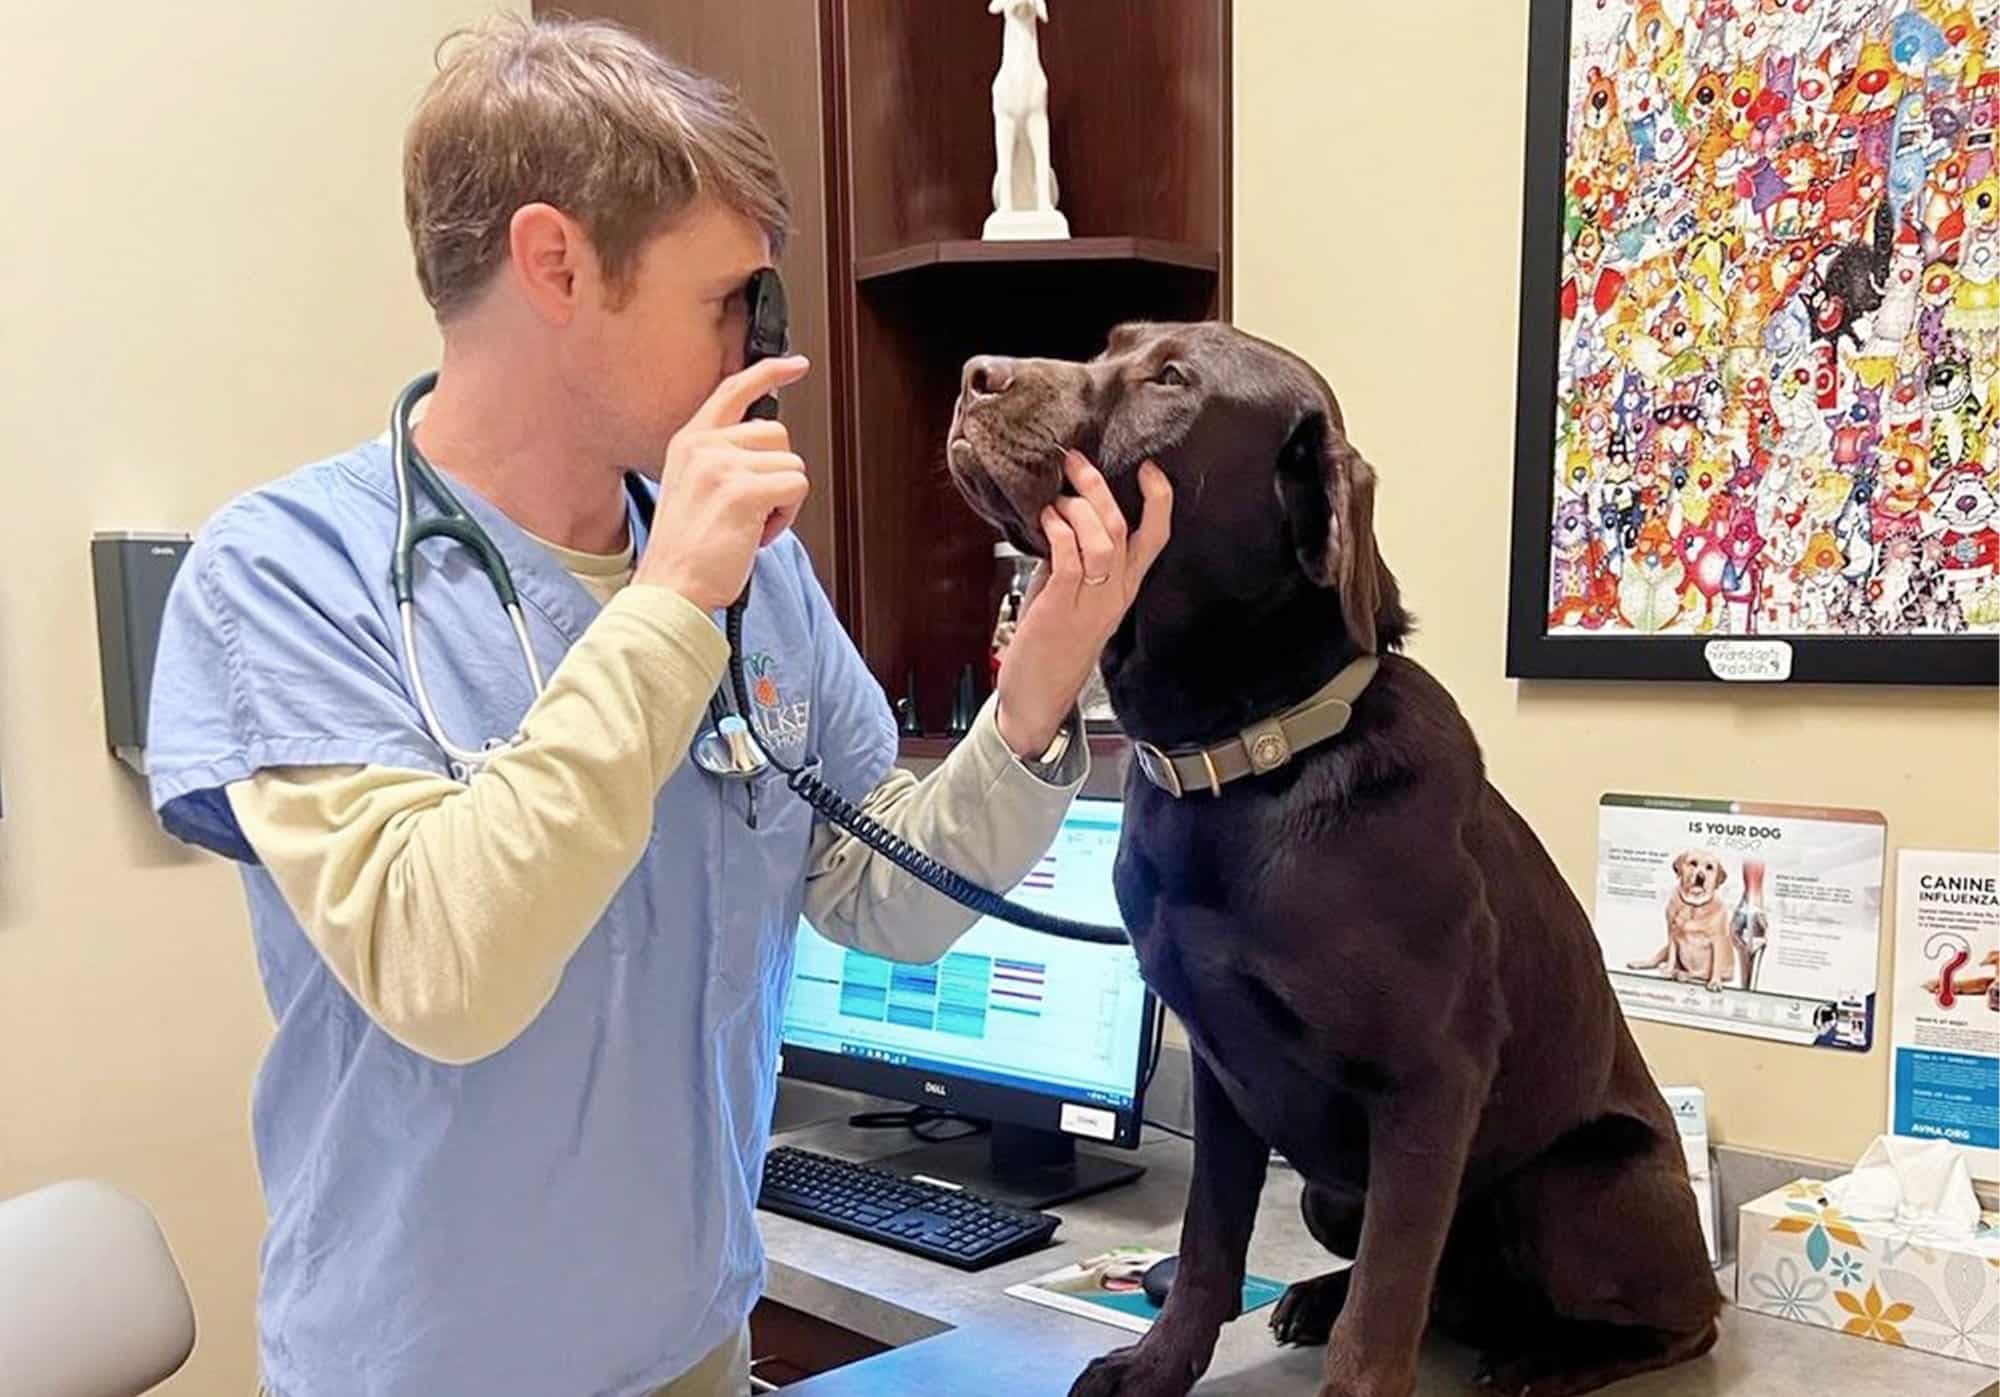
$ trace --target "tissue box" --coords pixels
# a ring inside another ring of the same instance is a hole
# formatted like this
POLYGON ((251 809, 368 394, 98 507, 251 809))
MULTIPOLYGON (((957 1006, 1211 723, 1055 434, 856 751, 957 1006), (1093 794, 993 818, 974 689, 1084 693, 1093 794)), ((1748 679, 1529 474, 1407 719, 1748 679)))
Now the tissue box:
POLYGON ((2000 1362, 2000 1214, 1984 1213, 1980 1227, 1971 1237, 1944 1241, 1890 1222, 1854 1222, 1826 1202, 1821 1181, 1802 1179, 1740 1207, 1736 1301, 1741 1308, 1991 1367, 2000 1362))

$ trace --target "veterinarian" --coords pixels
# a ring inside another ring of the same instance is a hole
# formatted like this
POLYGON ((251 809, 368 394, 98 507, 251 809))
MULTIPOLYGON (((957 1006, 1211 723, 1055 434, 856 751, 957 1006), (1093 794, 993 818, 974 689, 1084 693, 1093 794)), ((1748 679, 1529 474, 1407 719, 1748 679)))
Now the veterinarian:
POLYGON ((901 960, 934 961, 973 919, 830 831, 773 775, 723 782, 686 759, 729 658, 717 617, 755 571, 744 636, 761 728, 779 756, 806 761, 900 834, 992 885, 1011 886, 1046 849, 1086 771, 1075 697, 1168 532, 1163 481, 1132 535, 1096 471, 1073 458, 1075 488, 1047 520, 1053 556, 971 735, 924 781, 895 770, 892 714, 787 528, 807 494, 807 474, 778 423, 742 421, 748 405, 808 371, 797 358, 742 368, 744 281, 782 249, 788 201, 768 140, 725 91, 613 27, 514 20, 467 35, 448 50, 406 136, 405 204, 419 281, 443 331, 443 365, 415 438, 510 567, 544 683, 538 698, 510 622, 470 549, 436 541, 418 556, 414 634, 434 716, 458 742, 511 736, 460 781, 421 711, 390 581, 399 514, 388 443, 372 440, 235 500, 206 526, 173 586, 156 671, 149 754, 154 803, 173 834, 241 861, 259 966, 277 1028, 254 1089, 253 1134, 268 1210, 259 1304, 261 1378, 275 1397, 739 1393, 747 1384, 747 1329, 764 1264, 753 1207, 773 1100, 781 1003, 800 914, 832 938, 901 960), (628 468, 658 481, 657 526, 646 532, 623 484, 628 468))

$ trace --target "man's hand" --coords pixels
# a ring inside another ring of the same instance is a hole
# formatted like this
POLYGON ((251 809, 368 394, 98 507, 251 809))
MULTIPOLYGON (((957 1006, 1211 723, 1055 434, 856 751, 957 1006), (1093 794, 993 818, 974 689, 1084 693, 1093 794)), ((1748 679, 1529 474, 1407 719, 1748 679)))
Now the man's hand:
POLYGON ((742 419, 757 398, 800 379, 810 366, 802 356, 765 359, 723 380, 669 444, 664 461, 655 524, 633 582, 669 587, 706 612, 726 607, 742 593, 758 551, 792 524, 809 490, 803 461, 791 451, 787 429, 780 422, 742 419))
POLYGON ((997 724, 1009 748, 1026 761, 1040 757, 1063 725, 1106 644, 1132 603, 1145 576, 1169 540, 1172 488, 1164 472, 1150 461, 1140 468, 1139 481, 1144 503, 1140 526, 1128 537, 1126 521, 1101 473, 1079 453, 1069 452, 1063 468, 1078 495, 1060 497, 1040 518, 1052 554, 1029 588, 1020 623, 1006 650, 998 680, 997 724))

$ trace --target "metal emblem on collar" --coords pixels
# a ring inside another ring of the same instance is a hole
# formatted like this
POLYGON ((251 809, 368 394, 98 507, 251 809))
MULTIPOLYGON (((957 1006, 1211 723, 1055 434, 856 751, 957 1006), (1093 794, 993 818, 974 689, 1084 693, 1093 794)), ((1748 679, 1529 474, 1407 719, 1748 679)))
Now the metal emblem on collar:
POLYGON ((1292 755, 1290 744, 1278 722, 1271 722, 1246 731, 1244 741, 1252 769, 1256 774, 1264 774, 1285 764, 1292 755))

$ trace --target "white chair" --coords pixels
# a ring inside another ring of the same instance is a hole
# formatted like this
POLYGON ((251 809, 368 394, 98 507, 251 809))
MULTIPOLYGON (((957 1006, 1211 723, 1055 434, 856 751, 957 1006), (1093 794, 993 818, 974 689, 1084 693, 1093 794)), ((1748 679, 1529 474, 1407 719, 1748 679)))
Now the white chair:
POLYGON ((75 1179, 0 1201, 0 1388, 10 1397, 137 1397, 171 1376, 187 1359, 195 1341, 195 1318, 184 1280, 157 1222, 145 1204, 103 1183, 75 1179))

